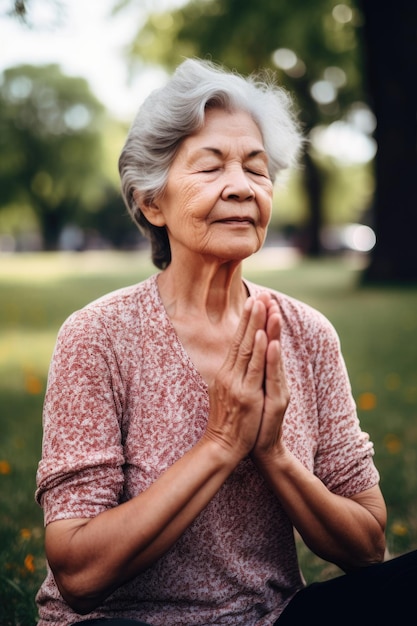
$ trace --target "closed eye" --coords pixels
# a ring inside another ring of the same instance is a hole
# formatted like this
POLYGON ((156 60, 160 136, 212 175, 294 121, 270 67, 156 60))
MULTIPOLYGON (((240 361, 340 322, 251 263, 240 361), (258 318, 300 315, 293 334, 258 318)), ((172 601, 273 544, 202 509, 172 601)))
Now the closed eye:
POLYGON ((245 167, 245 171, 251 175, 259 177, 264 177, 269 178, 269 173, 266 161, 261 156, 257 155, 254 159, 248 159, 244 165, 245 167))
POLYGON ((259 177, 269 177, 267 173, 268 172, 252 169, 247 168, 246 171, 249 174, 259 177))
POLYGON ((264 174, 260 172, 253 170, 249 169, 245 170, 250 174, 252 174, 258 176, 263 176, 264 174))

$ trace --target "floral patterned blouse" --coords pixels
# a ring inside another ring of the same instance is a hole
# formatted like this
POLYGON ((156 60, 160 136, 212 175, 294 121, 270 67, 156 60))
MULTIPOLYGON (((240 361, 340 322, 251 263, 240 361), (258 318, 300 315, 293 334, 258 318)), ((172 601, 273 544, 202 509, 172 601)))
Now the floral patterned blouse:
MULTIPOLYGON (((43 454, 38 468, 36 497, 44 510, 45 524, 61 519, 93 517, 143 491, 203 436, 209 408, 207 386, 185 351, 164 308, 155 275, 140 283, 109 294, 71 315, 60 330, 51 364, 45 401, 43 454)), ((240 463, 215 496, 173 547, 155 564, 109 596, 101 606, 86 617, 74 613, 61 597, 50 570, 37 596, 41 625, 65 626, 82 619, 115 616, 141 620, 156 626, 224 625, 271 626, 303 583, 298 564, 292 525, 248 456, 240 463)), ((291 452, 333 492, 348 497, 377 484, 379 477, 373 462, 373 445, 360 427, 337 335, 329 321, 313 308, 275 291, 283 321, 282 344, 291 399, 285 418, 283 436, 291 452)), ((246 281, 250 294, 266 289, 246 281)))

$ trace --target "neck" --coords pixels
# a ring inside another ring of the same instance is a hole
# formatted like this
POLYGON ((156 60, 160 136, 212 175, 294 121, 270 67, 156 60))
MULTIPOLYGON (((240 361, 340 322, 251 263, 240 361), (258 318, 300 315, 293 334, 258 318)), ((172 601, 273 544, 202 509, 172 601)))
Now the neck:
POLYGON ((234 262, 211 264, 203 263, 188 267, 180 266, 173 260, 166 270, 159 275, 158 282, 161 297, 168 314, 171 318, 195 316, 206 317, 213 323, 219 322, 232 312, 240 316, 247 294, 242 282, 241 263, 234 262))

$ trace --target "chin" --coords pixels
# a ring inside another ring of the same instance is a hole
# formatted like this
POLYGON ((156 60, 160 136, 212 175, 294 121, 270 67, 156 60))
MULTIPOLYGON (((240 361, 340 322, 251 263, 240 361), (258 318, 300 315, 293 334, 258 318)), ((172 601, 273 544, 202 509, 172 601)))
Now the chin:
POLYGON ((256 242, 252 241, 248 242, 241 242, 243 241, 238 242, 233 246, 229 246, 229 253, 243 260, 251 256, 260 250, 263 245, 257 240, 256 242))
POLYGON ((222 258, 227 261, 242 262, 247 259, 254 255, 259 249, 259 248, 255 249, 253 249, 246 251, 241 249, 235 252, 230 250, 229 254, 222 255, 221 259, 222 258))

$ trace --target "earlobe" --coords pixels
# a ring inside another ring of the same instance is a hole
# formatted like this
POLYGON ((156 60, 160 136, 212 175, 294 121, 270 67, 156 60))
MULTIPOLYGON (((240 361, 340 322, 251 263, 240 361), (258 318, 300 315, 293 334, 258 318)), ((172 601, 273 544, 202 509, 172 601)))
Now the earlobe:
POLYGON ((143 196, 139 191, 135 190, 133 194, 134 199, 138 207, 148 221, 155 226, 165 226, 165 221, 162 212, 161 212, 158 204, 153 200, 146 200, 143 196))

